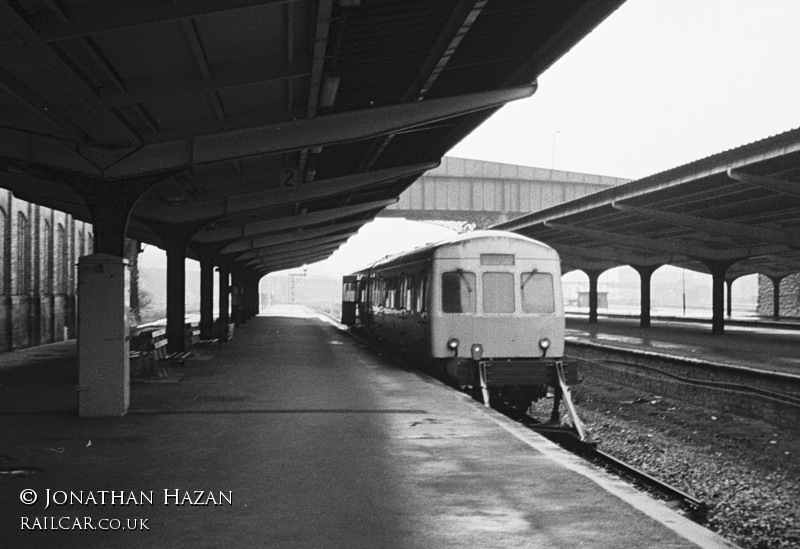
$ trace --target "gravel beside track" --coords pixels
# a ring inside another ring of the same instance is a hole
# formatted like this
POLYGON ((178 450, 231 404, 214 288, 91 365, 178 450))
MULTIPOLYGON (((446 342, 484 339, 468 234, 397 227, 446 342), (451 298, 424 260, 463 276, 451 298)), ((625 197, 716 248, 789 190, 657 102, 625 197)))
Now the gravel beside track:
POLYGON ((616 386, 592 372, 590 368, 580 368, 581 383, 573 389, 573 396, 581 417, 594 437, 600 441, 598 448, 706 502, 709 508, 706 526, 744 548, 800 548, 800 426, 795 430, 777 428, 765 423, 728 414, 624 387, 616 386))

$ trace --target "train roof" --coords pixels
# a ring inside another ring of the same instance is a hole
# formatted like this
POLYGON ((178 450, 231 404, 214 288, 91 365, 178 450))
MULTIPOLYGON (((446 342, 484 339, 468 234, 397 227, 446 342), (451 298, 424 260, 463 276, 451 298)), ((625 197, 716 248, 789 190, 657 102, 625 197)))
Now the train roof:
POLYGON ((546 250, 551 251, 554 257, 558 257, 557 252, 550 246, 544 243, 528 237, 512 232, 496 230, 479 230, 460 234, 404 252, 387 256, 377 261, 358 270, 353 274, 364 273, 377 267, 387 266, 396 262, 406 262, 433 256, 436 250, 448 246, 463 242, 485 238, 499 237, 517 240, 536 245, 546 250))

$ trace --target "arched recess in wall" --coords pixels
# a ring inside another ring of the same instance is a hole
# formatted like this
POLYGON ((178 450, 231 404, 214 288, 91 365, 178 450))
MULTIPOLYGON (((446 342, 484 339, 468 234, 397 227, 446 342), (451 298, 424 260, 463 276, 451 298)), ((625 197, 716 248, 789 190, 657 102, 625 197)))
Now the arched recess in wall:
POLYGON ((734 317, 737 313, 740 315, 746 315, 757 314, 758 308, 758 274, 754 273, 737 278, 732 285, 732 307, 734 317))
POLYGON ((7 242, 7 238, 8 234, 7 229, 7 220, 8 222, 6 211, 0 206, 0 294, 7 295, 9 291, 8 282, 8 278, 9 278, 6 267, 7 261, 7 251, 8 247, 7 242))
POLYGON ((67 264, 68 259, 68 255, 66 247, 66 232, 63 224, 59 223, 57 228, 56 247, 56 272, 55 281, 56 293, 63 294, 68 293, 67 282, 67 275, 69 267, 67 264))
POLYGON ((18 212, 17 219, 17 235, 16 258, 16 294, 28 294, 31 290, 31 241, 28 220, 23 212, 18 212))
POLYGON ((583 271, 575 269, 564 273, 562 277, 562 283, 564 304, 565 308, 572 309, 583 309, 588 310, 588 300, 589 282, 588 275, 583 271))
POLYGON ((626 264, 604 271, 598 279, 598 308, 606 308, 636 314, 641 310, 641 278, 634 268, 626 264))
POLYGON ((53 237, 52 226, 49 220, 44 220, 44 233, 42 241, 42 247, 44 254, 42 259, 43 261, 40 277, 41 294, 46 295, 54 293, 53 284, 53 237))

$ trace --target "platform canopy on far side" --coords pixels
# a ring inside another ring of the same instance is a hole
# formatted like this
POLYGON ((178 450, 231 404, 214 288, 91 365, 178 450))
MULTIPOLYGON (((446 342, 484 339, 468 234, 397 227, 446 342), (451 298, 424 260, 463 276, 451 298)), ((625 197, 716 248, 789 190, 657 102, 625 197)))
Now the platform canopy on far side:
POLYGON ((602 271, 621 265, 649 268, 670 264, 703 272, 720 273, 729 281, 750 274, 759 273, 777 280, 800 271, 800 129, 796 129, 726 151, 635 181, 608 189, 500 224, 496 228, 516 231, 549 244, 558 250, 566 270, 602 271))

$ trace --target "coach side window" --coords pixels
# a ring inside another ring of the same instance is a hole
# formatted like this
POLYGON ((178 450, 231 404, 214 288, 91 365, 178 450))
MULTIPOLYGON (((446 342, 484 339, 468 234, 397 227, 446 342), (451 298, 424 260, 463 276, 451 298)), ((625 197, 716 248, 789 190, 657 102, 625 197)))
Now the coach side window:
POLYGON ((426 277, 423 275, 415 275, 412 280, 413 281, 412 298, 412 306, 414 312, 424 312, 425 310, 426 277))
POLYGON ((459 270, 457 271, 442 273, 442 311, 445 313, 474 313, 476 310, 476 277, 474 273, 459 270))
POLYGON ((522 304, 524 313, 541 314, 549 314, 555 312, 554 288, 552 275, 548 273, 529 272, 521 274, 521 278, 522 304))

